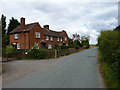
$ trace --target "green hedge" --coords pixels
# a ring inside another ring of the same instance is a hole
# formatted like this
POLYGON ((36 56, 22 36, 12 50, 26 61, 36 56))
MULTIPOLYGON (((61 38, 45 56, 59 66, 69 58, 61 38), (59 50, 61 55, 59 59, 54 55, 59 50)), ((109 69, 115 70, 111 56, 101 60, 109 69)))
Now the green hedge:
POLYGON ((104 79, 105 77, 105 81, 106 83, 108 88, 117 88, 118 86, 118 72, 119 68, 118 70, 118 65, 120 62, 120 39, 119 35, 120 37, 120 32, 118 31, 102 31, 98 39, 98 43, 100 54, 99 53, 101 65, 102 71, 101 69, 104 79))
POLYGON ((99 49, 103 58, 103 61, 113 64, 112 63, 118 62, 118 60, 120 56, 119 57, 120 54, 117 53, 120 53, 120 41, 119 32, 117 31, 102 31, 100 37, 99 35, 98 41, 99 49))

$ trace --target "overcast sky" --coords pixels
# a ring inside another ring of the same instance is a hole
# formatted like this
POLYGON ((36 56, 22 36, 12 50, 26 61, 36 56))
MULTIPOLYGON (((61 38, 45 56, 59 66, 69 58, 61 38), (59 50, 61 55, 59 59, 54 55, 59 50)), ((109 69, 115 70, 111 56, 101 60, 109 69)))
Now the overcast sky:
POLYGON ((89 35, 90 37, 90 43, 92 44, 96 44, 97 42, 97 38, 101 30, 111 29, 115 28, 118 24, 117 23, 117 19, 115 22, 115 20, 118 16, 118 6, 117 2, 80 2, 73 0, 75 1, 66 1, 66 0, 61 2, 55 1, 55 0, 51 2, 47 0, 46 2, 34 2, 30 1, 32 2, 10 2, 11 1, 2 2, 1 0, 0 5, 0 14, 4 14, 7 18, 7 23, 9 23, 9 19, 12 17, 16 18, 19 22, 21 17, 25 17, 26 19, 26 24, 35 22, 39 22, 39 23, 43 28, 43 25, 48 24, 50 25, 50 29, 58 31, 65 30, 67 31, 69 37, 72 37, 72 34, 78 33, 81 36, 85 35, 89 35), (109 25, 112 23, 113 23, 111 26, 109 25))

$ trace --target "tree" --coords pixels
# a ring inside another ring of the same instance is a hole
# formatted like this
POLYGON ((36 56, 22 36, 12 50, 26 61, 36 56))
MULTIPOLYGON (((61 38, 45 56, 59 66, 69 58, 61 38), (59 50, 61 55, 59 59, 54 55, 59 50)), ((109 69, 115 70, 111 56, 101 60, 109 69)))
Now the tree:
POLYGON ((10 23, 8 25, 8 29, 7 34, 8 34, 15 28, 19 25, 20 25, 20 24, 17 19, 14 19, 13 16, 11 20, 10 18, 10 23))
POLYGON ((0 21, 1 22, 0 26, 2 29, 2 36, 5 36, 6 32, 6 16, 5 16, 2 14, 0 21))
POLYGON ((72 45, 73 43, 73 39, 69 38, 68 37, 69 43, 69 45, 72 45))
POLYGON ((6 47, 7 44, 8 46, 8 36, 6 34, 6 15, 5 17, 2 13, 0 21, 0 29, 3 29, 1 30, 0 31, 3 31, 0 33, 2 33, 1 37, 2 35, 2 40, 1 39, 0 41, 2 41, 2 47, 2 48, 6 47))
POLYGON ((87 48, 89 48, 90 47, 89 42, 90 38, 89 40, 90 36, 82 36, 81 39, 82 47, 87 48))

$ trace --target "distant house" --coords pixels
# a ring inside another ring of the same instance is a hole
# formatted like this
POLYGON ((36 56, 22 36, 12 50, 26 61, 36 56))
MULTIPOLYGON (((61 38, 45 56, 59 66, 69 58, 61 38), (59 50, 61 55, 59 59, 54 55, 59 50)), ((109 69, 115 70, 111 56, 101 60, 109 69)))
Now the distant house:
POLYGON ((73 41, 78 40, 80 40, 80 35, 76 33, 77 34, 73 34, 73 41))
POLYGON ((51 30, 49 29, 49 25, 45 25, 44 24, 43 29, 38 22, 35 23, 25 24, 25 18, 21 18, 21 20, 20 25, 10 32, 10 44, 13 46, 17 49, 32 49, 33 46, 37 46, 41 48, 46 48, 51 49, 56 45, 68 45, 68 36, 65 30, 59 31, 61 32, 51 30))

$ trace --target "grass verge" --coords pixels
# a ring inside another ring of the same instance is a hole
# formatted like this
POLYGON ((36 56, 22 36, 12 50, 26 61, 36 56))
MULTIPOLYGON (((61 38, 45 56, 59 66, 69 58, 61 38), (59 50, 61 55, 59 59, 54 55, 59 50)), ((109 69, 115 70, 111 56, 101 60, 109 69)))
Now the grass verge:
POLYGON ((106 88, 118 88, 118 71, 117 73, 115 69, 115 72, 113 68, 111 68, 111 65, 109 63, 105 62, 102 61, 102 58, 100 54, 100 50, 98 53, 98 58, 100 65, 100 71, 104 80, 105 84, 106 84, 106 88))

